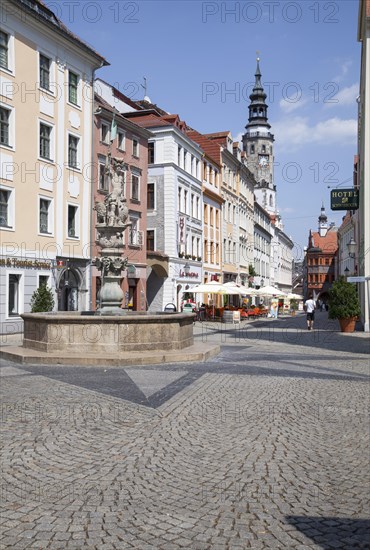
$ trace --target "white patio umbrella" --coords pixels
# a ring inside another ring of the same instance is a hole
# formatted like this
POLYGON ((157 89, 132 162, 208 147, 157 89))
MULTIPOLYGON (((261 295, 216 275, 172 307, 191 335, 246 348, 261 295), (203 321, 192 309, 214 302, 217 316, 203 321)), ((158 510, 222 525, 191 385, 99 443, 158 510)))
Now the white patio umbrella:
MULTIPOLYGON (((217 281, 209 281, 211 282, 201 284, 197 286, 191 288, 190 292, 197 293, 221 295, 237 295, 241 296, 242 294, 239 288, 235 286, 236 287, 228 287, 217 281)), ((215 311, 215 307, 213 303, 213 312, 215 311)))
POLYGON ((234 282, 230 281, 231 282, 224 283, 223 286, 228 291, 230 292, 226 292, 235 295, 240 294, 238 295, 243 296, 250 295, 250 290, 253 290, 241 285, 240 286, 238 285, 234 282))
POLYGON ((256 295, 261 296, 278 296, 285 297, 286 295, 283 291, 270 285, 260 288, 256 291, 256 295))
POLYGON ((295 293, 288 293, 286 296, 287 299, 290 300, 294 300, 292 299, 299 300, 303 300, 303 296, 295 293))
POLYGON ((222 283, 221 283, 217 281, 211 281, 209 282, 200 284, 191 288, 191 292, 198 293, 216 293, 214 294, 221 292, 222 294, 223 287, 222 283))

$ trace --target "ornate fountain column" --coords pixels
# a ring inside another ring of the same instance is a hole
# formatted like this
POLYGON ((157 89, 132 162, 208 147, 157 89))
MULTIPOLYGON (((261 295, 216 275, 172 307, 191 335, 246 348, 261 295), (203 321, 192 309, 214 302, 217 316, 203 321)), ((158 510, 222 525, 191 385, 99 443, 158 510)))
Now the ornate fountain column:
MULTIPOLYGON (((123 256, 123 232, 131 223, 127 222, 128 216, 128 210, 123 192, 122 162, 113 159, 112 192, 105 198, 104 203, 100 202, 96 202, 94 208, 97 213, 97 222, 96 227, 98 234, 97 243, 101 248, 101 253, 100 257, 94 258, 92 263, 101 271, 102 287, 100 293, 100 301, 101 305, 97 312, 103 315, 121 315, 125 313, 121 308, 121 306, 124 295, 120 285, 122 274, 128 263, 128 258, 123 256)), ((111 173, 109 168, 108 173, 111 173)))

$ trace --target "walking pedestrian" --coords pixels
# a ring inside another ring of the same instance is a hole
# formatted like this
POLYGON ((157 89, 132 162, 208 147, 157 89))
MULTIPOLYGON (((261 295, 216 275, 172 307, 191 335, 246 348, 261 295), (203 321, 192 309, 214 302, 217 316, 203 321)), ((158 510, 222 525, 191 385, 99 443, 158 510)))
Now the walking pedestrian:
POLYGON ((306 301, 304 305, 305 310, 307 314, 307 326, 308 330, 312 330, 314 321, 316 304, 311 293, 306 301))
POLYGON ((276 319, 278 318, 278 316, 279 304, 277 299, 274 295, 272 301, 271 299, 270 312, 270 316, 276 319))

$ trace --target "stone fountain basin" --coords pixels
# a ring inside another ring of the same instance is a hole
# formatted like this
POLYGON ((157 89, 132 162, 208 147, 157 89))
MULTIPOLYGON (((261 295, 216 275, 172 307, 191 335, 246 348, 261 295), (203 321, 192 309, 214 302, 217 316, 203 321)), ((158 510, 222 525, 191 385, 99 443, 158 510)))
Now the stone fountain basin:
POLYGON ((161 312, 153 314, 148 312, 126 312, 119 316, 104 316, 72 312, 52 313, 37 313, 21 314, 24 321, 24 332, 23 347, 48 352, 64 352, 74 354, 111 354, 130 351, 159 350, 180 350, 193 345, 193 326, 194 316, 187 313, 171 313, 161 312))

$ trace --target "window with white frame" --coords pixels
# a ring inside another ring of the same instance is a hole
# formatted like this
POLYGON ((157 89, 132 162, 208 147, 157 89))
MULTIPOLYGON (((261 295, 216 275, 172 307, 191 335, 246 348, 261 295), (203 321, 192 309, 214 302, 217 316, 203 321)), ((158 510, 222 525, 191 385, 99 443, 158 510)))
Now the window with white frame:
POLYGON ((50 125, 40 122, 39 139, 39 154, 40 158, 47 160, 52 160, 52 128, 50 125))
POLYGON ((137 138, 133 137, 132 142, 132 153, 134 157, 138 158, 139 156, 139 141, 137 138))
POLYGON ((101 126, 101 142, 106 143, 104 144, 109 144, 109 126, 106 124, 102 123, 101 126))
POLYGON ((132 174, 131 177, 131 199, 135 201, 139 201, 140 197, 140 192, 139 188, 140 184, 140 178, 137 174, 132 174))
POLYGON ((14 225, 14 189, 8 188, 2 186, 0 189, 0 227, 3 229, 13 229, 14 225))
POLYGON ((186 190, 184 190, 184 199, 183 212, 188 213, 188 191, 186 190))
POLYGON ((129 245, 132 246, 139 246, 142 244, 141 241, 141 233, 139 230, 139 218, 133 215, 130 215, 130 219, 131 225, 129 231, 129 245))
POLYGON ((43 54, 39 53, 39 79, 40 87, 46 90, 50 91, 50 85, 51 63, 51 59, 43 54))
POLYGON ((79 152, 79 150, 80 138, 71 134, 68 134, 68 167, 71 168, 76 169, 80 169, 79 152))
POLYGON ((148 145, 148 164, 154 164, 155 160, 155 143, 153 142, 149 142, 148 145))
POLYGON ((79 82, 79 76, 75 73, 69 69, 68 74, 68 101, 72 104, 78 106, 79 102, 78 94, 79 82))
POLYGON ((9 70, 9 43, 10 39, 9 34, 6 33, 2 31, 0 31, 0 67, 9 70))
POLYGON ((98 189, 101 191, 107 191, 108 189, 108 180, 106 172, 106 161, 105 157, 99 157, 98 172, 98 189))
POLYGON ((20 302, 21 294, 21 280, 22 274, 9 274, 8 281, 8 316, 11 317, 19 316, 21 312, 22 314, 21 307, 21 300, 20 302))
POLYGON ((79 206, 75 205, 68 204, 67 223, 68 237, 73 238, 77 238, 79 233, 79 221, 78 217, 79 213, 79 206))
POLYGON ((44 234, 51 235, 53 226, 52 221, 53 216, 52 215, 52 200, 45 197, 39 197, 39 233, 44 234))
POLYGON ((123 152, 125 149, 125 132, 121 131, 118 131, 118 149, 122 150, 123 152))
POLYGON ((10 128, 11 114, 11 110, 1 105, 0 110, 0 145, 11 146, 11 135, 10 128))
POLYGON ((146 249, 149 251, 154 251, 155 249, 155 230, 153 229, 147 229, 146 238, 146 249))
POLYGON ((147 210, 154 210, 155 208, 155 183, 151 183, 151 182, 147 184, 147 210))

